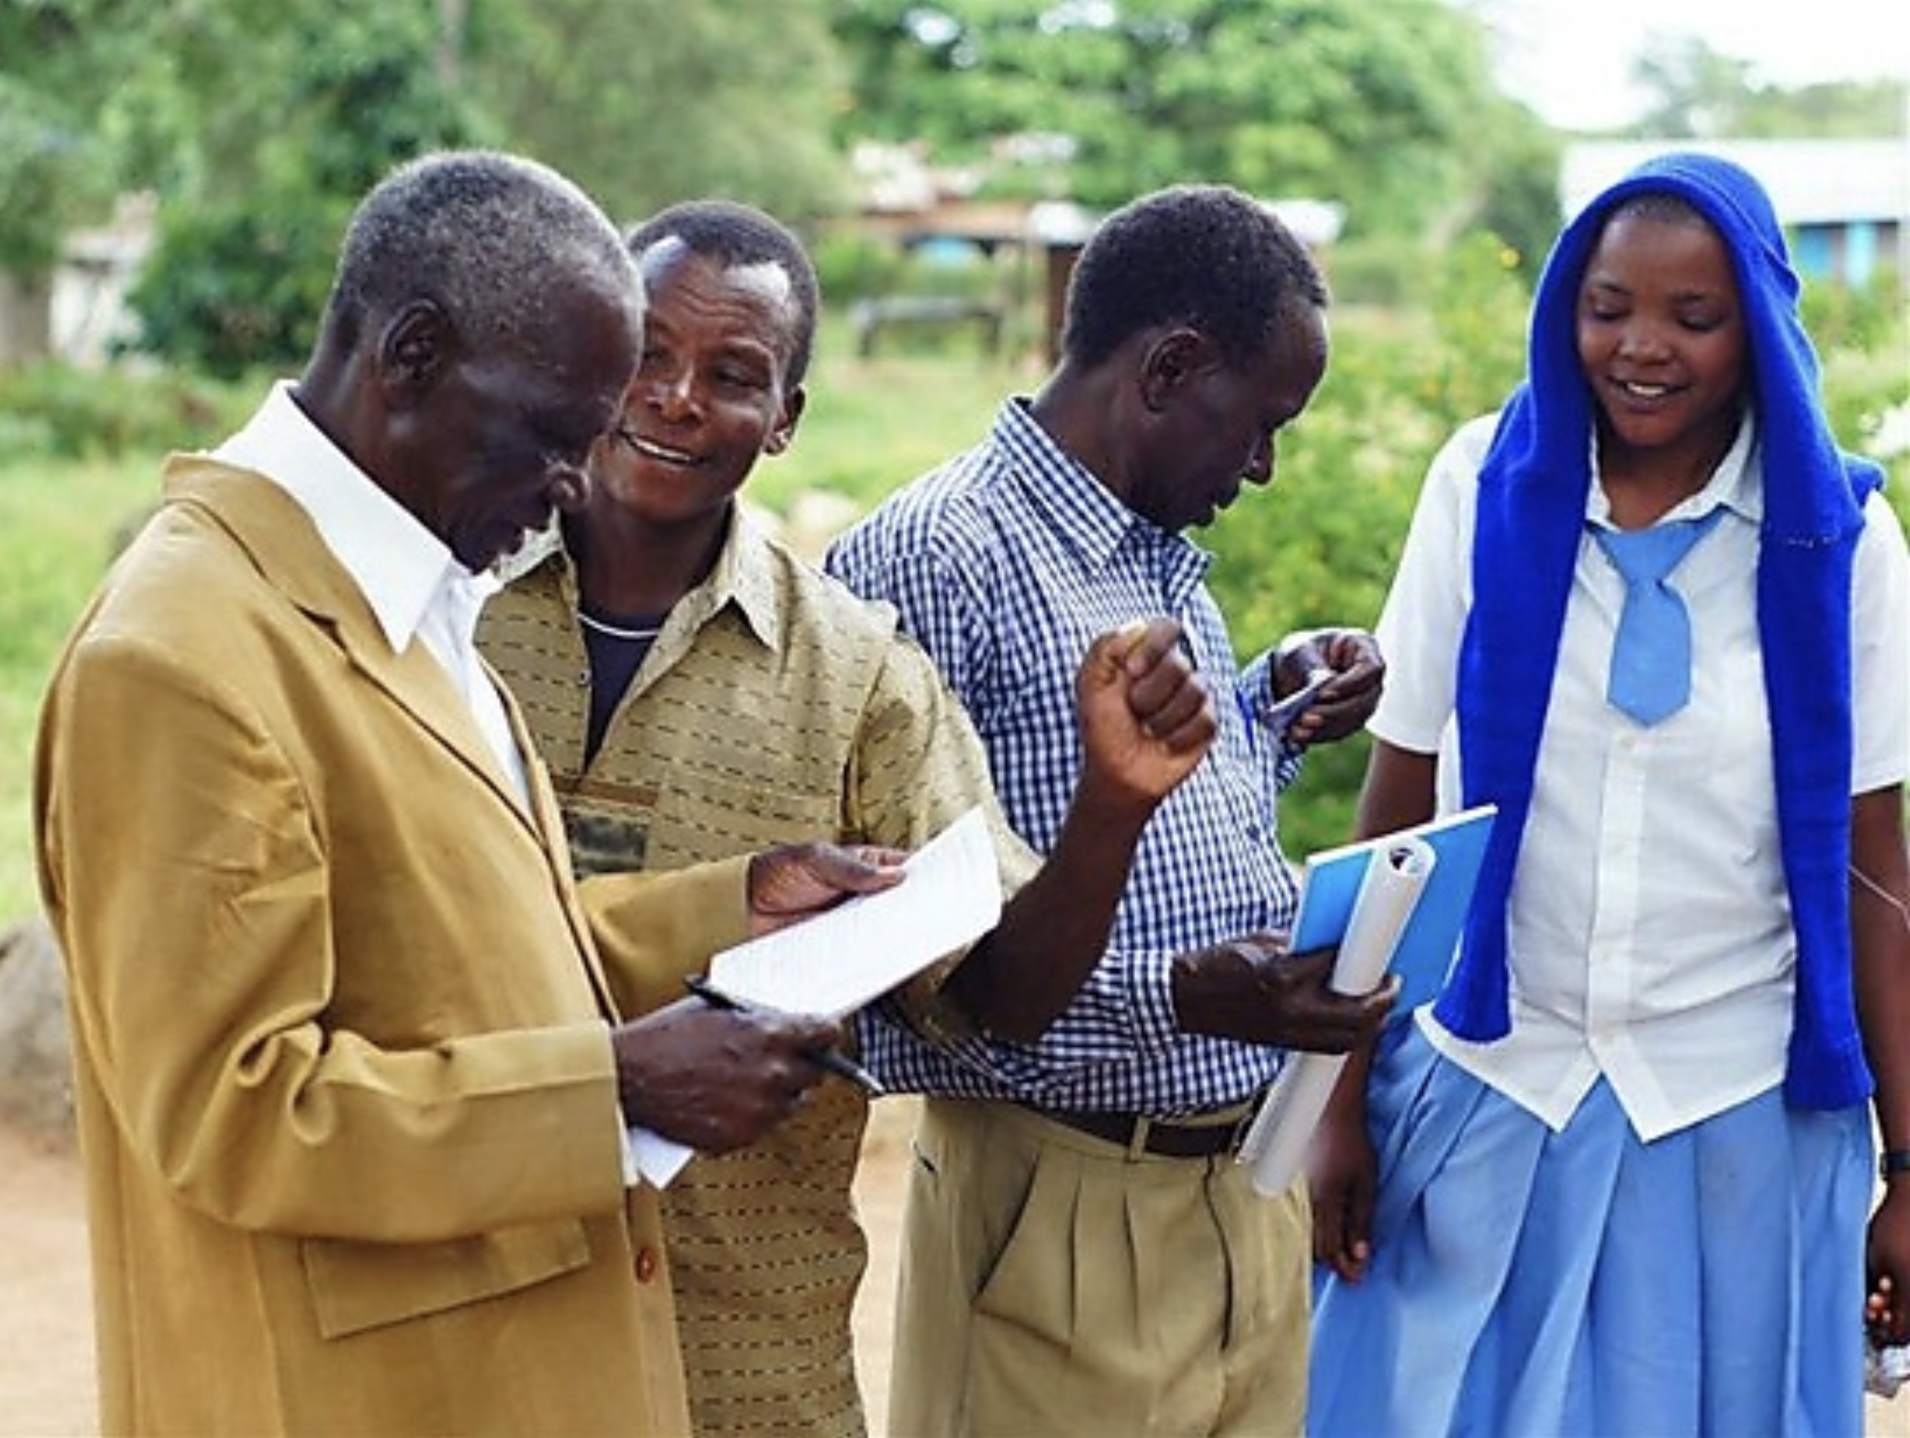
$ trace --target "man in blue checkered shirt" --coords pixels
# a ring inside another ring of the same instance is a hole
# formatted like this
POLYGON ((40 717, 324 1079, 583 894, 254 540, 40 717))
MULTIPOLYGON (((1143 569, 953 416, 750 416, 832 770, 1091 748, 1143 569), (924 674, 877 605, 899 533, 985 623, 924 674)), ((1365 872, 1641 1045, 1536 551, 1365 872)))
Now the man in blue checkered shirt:
POLYGON ((1291 1047, 1342 1053, 1377 1033, 1393 991, 1342 997, 1326 987, 1331 954, 1293 958, 1278 935, 1292 920, 1295 884, 1277 840, 1276 801, 1307 745, 1354 732, 1376 704, 1383 666, 1371 635, 1351 629, 1298 634, 1241 670, 1204 578, 1209 556, 1182 535, 1273 474, 1275 437, 1307 404, 1327 365, 1326 288, 1306 249, 1260 204, 1225 186, 1180 186, 1139 199, 1107 219, 1080 256, 1069 288, 1060 362, 1034 397, 1009 399, 983 443, 901 490, 836 544, 828 566, 862 594, 893 603, 967 705, 985 741, 1008 818, 1039 852, 1053 848, 1081 764, 1071 687, 1076 657, 1095 634, 1156 612, 1179 618, 1222 722, 1209 756, 1154 816, 1137 855, 1109 949, 1089 975, 1056 974, 1053 1009, 1013 1033, 919 1035, 892 1013, 864 1024, 869 1057, 892 1086, 923 1093, 903 1251, 890 1408, 897 1434, 1300 1433, 1304 1414, 1310 1229, 1302 1184, 1275 1200, 1260 1198, 1231 1152, 1242 1122, 1291 1047), (1276 723, 1271 707, 1323 670, 1332 675, 1301 718, 1276 723))

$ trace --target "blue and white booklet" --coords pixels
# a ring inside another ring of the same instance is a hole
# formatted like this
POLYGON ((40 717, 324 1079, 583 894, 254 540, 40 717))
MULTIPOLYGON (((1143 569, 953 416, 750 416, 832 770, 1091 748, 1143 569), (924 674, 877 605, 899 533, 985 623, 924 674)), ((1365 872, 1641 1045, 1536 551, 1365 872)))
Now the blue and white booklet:
POLYGON ((1497 810, 1489 804, 1438 817, 1424 824, 1315 853, 1306 860, 1290 948, 1295 953, 1346 942, 1370 863, 1375 855, 1391 856, 1396 864, 1419 843, 1430 847, 1431 857, 1411 909, 1395 939, 1384 972, 1400 975, 1403 988, 1395 1012, 1401 1015, 1436 996, 1454 959, 1497 810))
MULTIPOLYGON (((1467 917, 1497 808, 1487 805, 1437 818, 1427 823, 1310 855, 1306 863, 1290 947, 1295 954, 1338 944, 1332 984, 1344 993, 1371 991, 1388 973, 1400 976, 1402 988, 1394 1013, 1401 1016, 1436 995, 1451 966, 1467 917)), ((1240 1148, 1239 1159, 1252 1165, 1255 1190, 1268 1197, 1283 1192, 1299 1174, 1308 1144, 1345 1062, 1345 1055, 1297 1052, 1288 1056, 1240 1148)))

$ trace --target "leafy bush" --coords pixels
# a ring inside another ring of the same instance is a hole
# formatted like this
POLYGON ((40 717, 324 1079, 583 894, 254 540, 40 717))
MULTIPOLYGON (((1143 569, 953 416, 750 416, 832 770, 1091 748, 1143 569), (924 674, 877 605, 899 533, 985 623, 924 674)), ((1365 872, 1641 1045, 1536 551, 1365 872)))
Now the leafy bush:
POLYGON ((1326 270, 1336 306, 1395 307, 1415 304, 1431 264, 1424 245, 1418 240, 1387 235, 1348 237, 1335 244, 1326 259, 1326 270))
POLYGON ((0 451, 12 458, 43 456, 83 459, 132 453, 157 454, 169 449, 216 443, 257 403, 257 385, 244 386, 212 379, 185 369, 119 365, 101 370, 81 370, 53 361, 12 368, 0 368, 0 451))
POLYGON ((1859 290, 1819 285, 1805 289, 1802 303, 1806 320, 1823 362, 1823 395, 1834 432, 1843 446, 1877 458, 1891 475, 1886 490, 1900 514, 1910 520, 1910 350, 1904 322, 1906 296, 1902 281, 1886 276, 1859 290))
MULTIPOLYGON (((1902 278, 1884 273, 1862 286, 1807 284, 1799 301, 1806 324, 1820 351, 1833 353, 1853 351, 1869 353, 1884 349, 1902 324, 1906 295, 1902 278)), ((1905 358, 1899 334, 1897 359, 1905 358)), ((1900 371, 1910 383, 1910 367, 1900 371)))
MULTIPOLYGON (((1430 314, 1415 318, 1392 311, 1335 307, 1331 366, 1310 407, 1280 438, 1271 493, 1245 496, 1205 536, 1217 556, 1209 580, 1245 661, 1293 629, 1330 625, 1370 626, 1376 621, 1400 553, 1426 465, 1452 428, 1499 403, 1521 372, 1526 289, 1503 246, 1484 236, 1458 245, 1434 274, 1430 314)), ((1363 737, 1319 750, 1308 758, 1305 778, 1283 798, 1282 830, 1293 854, 1346 839, 1368 749, 1363 737)))
POLYGON ((258 195, 228 206, 164 210, 155 247, 128 299, 139 320, 141 349, 229 380, 258 365, 290 367, 308 354, 330 285, 335 252, 349 204, 300 192, 277 197, 258 195))
POLYGON ((844 307, 855 300, 893 292, 906 261, 899 247, 887 240, 851 229, 836 229, 824 232, 809 245, 823 296, 832 307, 844 307))

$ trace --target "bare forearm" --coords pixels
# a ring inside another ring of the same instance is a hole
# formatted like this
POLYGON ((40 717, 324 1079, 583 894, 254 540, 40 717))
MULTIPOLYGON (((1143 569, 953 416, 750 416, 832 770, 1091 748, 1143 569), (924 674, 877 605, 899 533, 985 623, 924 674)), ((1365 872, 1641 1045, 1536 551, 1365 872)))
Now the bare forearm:
POLYGON ((1910 1148, 1910 863, 1906 859, 1902 835, 1900 791, 1894 788, 1861 796, 1854 803, 1851 890, 1851 906, 1855 988, 1864 1043, 1876 1086, 1874 1104, 1884 1146, 1889 1149, 1910 1148))
POLYGON ((1355 838, 1369 838, 1416 825, 1432 818, 1435 803, 1437 756, 1404 749, 1382 740, 1375 740, 1369 756, 1368 768, 1357 805, 1355 838))

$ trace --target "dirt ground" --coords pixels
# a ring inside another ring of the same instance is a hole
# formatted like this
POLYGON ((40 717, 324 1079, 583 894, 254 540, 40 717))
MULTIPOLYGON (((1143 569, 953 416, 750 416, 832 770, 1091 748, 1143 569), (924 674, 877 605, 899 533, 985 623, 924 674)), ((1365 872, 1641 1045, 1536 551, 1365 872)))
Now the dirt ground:
POLYGON ((82 1187, 76 1158, 70 1151, 0 1124, 0 1268, 0 1432, 11 1438, 64 1438, 94 1432, 92 1350, 82 1187))
MULTIPOLYGON (((0 1333, 0 1438, 83 1438, 97 1432, 83 1188, 77 1159, 70 1149, 0 1124, 0 1333)), ((914 1116, 911 1101, 890 1099, 875 1107, 857 1185, 857 1202, 870 1235, 871 1269, 856 1315, 859 1362, 873 1433, 885 1432, 888 1338, 888 1298, 893 1289, 895 1240, 900 1218, 908 1134, 914 1116)))
MULTIPOLYGON (((76 1157, 68 1150, 0 1125, 0 1312, 0 1438, 82 1438, 95 1432, 94 1387, 82 1187, 76 1157)), ((885 1433, 889 1306, 913 1104, 905 1099, 877 1104, 857 1185, 857 1200, 871 1241, 871 1269, 856 1316, 858 1352, 873 1433, 885 1433)), ((1870 1403, 1864 1438, 1910 1438, 1910 1391, 1895 1401, 1870 1403)))

